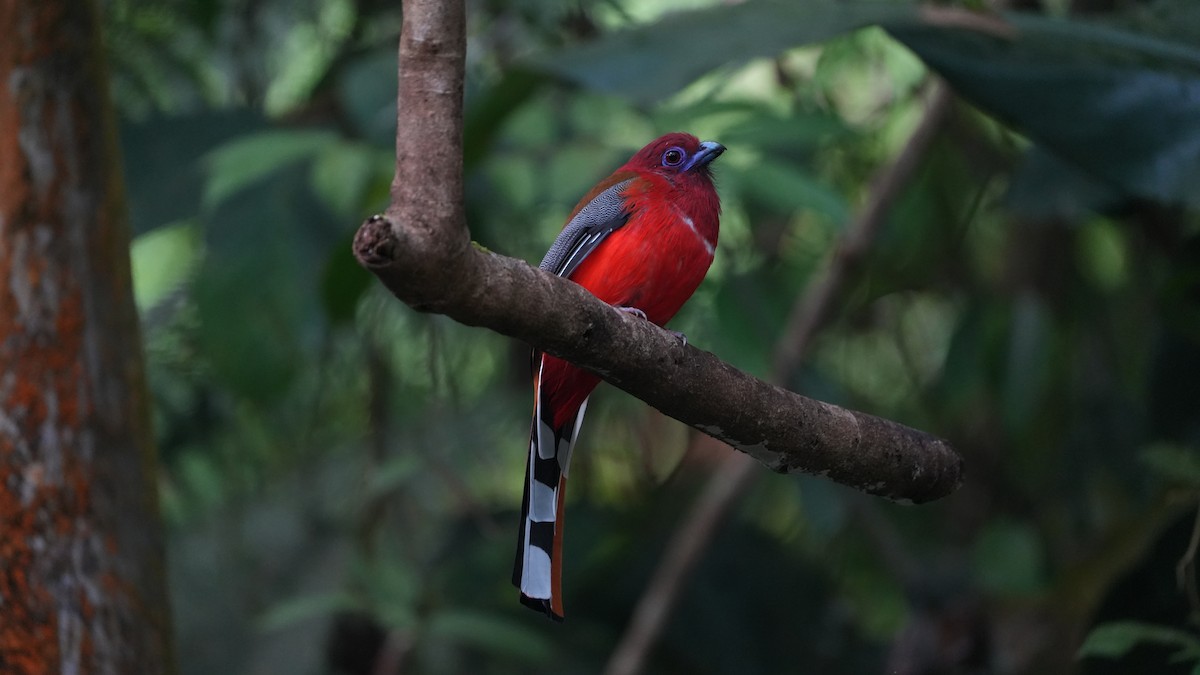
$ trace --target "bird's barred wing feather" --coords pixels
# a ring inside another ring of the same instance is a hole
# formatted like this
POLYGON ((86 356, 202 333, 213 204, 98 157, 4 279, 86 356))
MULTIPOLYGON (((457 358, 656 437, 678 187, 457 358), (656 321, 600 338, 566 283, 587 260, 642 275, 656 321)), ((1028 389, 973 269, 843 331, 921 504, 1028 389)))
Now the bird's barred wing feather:
POLYGON ((599 192, 578 210, 561 232, 539 265, 542 269, 567 278, 585 258, 598 247, 609 234, 624 225, 630 217, 622 193, 634 179, 630 178, 616 183, 599 192))

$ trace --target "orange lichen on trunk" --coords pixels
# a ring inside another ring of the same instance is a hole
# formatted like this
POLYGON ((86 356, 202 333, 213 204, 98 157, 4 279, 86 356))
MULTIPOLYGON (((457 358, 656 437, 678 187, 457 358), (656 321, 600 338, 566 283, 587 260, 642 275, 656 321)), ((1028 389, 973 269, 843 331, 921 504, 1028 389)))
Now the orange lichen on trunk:
MULTIPOLYGON (((35 531, 34 511, 23 507, 14 493, 0 488, 0 521, 7 523, 5 535, 0 541, 0 557, 4 566, 0 571, 0 595, 5 602, 0 623, 0 665, 4 672, 19 675, 46 672, 46 666, 58 662, 57 628, 48 591, 39 584, 31 584, 26 570, 31 568, 35 560, 28 533, 35 531), (16 598, 24 598, 19 602, 9 602, 16 598)), ((7 457, 10 451, 0 442, 0 454, 7 457)))
POLYGON ((170 669, 161 546, 153 490, 153 472, 137 324, 130 291, 127 230, 122 219, 119 170, 103 72, 99 65, 93 3, 76 0, 0 0, 0 24, 7 27, 0 47, 0 528, 0 672, 15 675, 55 672, 162 672, 170 669))

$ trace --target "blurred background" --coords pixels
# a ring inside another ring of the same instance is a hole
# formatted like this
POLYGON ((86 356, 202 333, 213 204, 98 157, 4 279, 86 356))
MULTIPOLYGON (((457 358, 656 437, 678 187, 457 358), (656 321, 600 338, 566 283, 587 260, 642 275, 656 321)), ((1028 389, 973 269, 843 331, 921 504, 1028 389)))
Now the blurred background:
MULTIPOLYGON (((954 496, 919 508, 880 501, 816 478, 775 475, 759 467, 702 555, 645 666, 652 673, 1191 673, 1200 661, 1194 564, 1200 456, 1200 7, 1190 0, 1025 0, 1002 20, 972 0, 918 10, 911 3, 470 0, 465 130, 467 207, 473 237, 486 248, 536 262, 587 189, 660 133, 682 129, 730 148, 714 167, 724 208, 719 252, 707 280, 671 326, 734 365, 814 397, 900 421, 951 440, 966 458, 967 482, 954 496), (790 314, 839 261, 834 252, 906 148, 915 153, 892 201, 802 360, 782 373, 772 369, 790 314), (922 124, 934 135, 921 148, 908 145, 922 124), (938 75, 960 96, 944 106, 938 75)), ((375 0, 102 0, 101 5, 135 238, 131 251, 154 407, 179 662, 183 673, 594 673, 604 668, 671 536, 722 456, 674 421, 609 386, 595 393, 572 472, 565 559, 567 621, 559 626, 521 607, 509 582, 530 415, 527 346, 403 307, 354 263, 349 242, 360 221, 385 207, 392 174, 399 2, 375 0)))

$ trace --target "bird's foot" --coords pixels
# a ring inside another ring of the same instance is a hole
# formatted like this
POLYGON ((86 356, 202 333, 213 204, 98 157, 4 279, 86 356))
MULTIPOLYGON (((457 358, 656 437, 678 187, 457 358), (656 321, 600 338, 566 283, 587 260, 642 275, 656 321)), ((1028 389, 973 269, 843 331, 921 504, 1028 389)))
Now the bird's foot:
POLYGON ((644 320, 648 319, 645 312, 635 307, 617 306, 614 308, 621 312, 633 315, 644 320))
MULTIPOLYGON (((646 314, 641 310, 635 307, 619 306, 614 306, 618 311, 636 316, 646 321, 647 318, 646 314)), ((687 338, 685 334, 681 332, 667 329, 663 329, 666 330, 678 339, 684 347, 688 344, 687 338)))

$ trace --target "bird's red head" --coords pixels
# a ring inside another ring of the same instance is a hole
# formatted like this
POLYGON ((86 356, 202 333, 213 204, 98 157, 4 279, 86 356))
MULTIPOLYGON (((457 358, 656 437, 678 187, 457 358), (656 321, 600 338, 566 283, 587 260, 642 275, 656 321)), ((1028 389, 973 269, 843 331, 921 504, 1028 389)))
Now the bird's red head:
POLYGON ((625 169, 654 172, 672 178, 680 176, 692 176, 710 178, 709 163, 725 151, 725 147, 718 143, 710 141, 701 141, 691 134, 676 132, 664 135, 648 144, 634 155, 625 165, 625 169))

